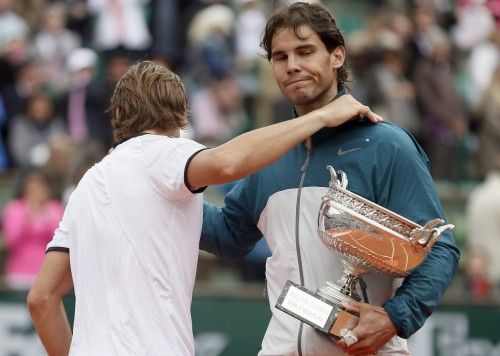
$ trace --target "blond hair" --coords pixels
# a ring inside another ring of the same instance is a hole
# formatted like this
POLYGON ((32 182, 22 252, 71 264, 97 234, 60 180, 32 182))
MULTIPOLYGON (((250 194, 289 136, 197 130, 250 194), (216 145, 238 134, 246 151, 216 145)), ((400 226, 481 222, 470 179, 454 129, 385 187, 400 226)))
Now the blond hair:
POLYGON ((112 120, 113 134, 115 141, 119 142, 134 136, 146 130, 156 130, 160 132, 169 132, 176 129, 181 129, 187 125, 187 99, 184 86, 180 78, 166 67, 149 61, 140 61, 130 67, 117 84, 111 99, 108 111, 111 112, 112 120))

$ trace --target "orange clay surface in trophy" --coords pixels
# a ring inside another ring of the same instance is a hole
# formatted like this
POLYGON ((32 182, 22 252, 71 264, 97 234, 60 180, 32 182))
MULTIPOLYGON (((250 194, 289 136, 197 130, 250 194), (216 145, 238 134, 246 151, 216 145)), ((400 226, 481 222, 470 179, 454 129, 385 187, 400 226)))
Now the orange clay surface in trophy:
POLYGON ((325 232, 334 239, 338 251, 357 257, 365 261, 374 268, 399 275, 406 275, 410 271, 421 263, 425 256, 427 251, 425 248, 421 248, 410 241, 401 239, 382 232, 366 231, 354 229, 344 229, 332 228, 325 232))

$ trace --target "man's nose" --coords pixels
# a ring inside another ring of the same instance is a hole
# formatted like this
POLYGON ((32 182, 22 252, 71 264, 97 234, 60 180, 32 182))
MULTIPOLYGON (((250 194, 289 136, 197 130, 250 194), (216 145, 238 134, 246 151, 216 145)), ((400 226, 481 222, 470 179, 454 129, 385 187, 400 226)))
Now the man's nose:
POLYGON ((300 70, 300 64, 298 60, 295 56, 290 56, 288 57, 287 66, 287 72, 290 73, 299 72, 300 70))

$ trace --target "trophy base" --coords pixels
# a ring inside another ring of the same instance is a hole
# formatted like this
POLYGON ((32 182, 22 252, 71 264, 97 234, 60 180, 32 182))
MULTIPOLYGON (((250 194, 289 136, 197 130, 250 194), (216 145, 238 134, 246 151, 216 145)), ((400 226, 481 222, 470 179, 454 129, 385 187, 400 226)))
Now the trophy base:
POLYGON ((335 303, 290 281, 287 281, 276 304, 277 308, 323 333, 338 339, 342 337, 341 331, 345 329, 351 330, 358 324, 359 316, 342 308, 342 307, 335 303))

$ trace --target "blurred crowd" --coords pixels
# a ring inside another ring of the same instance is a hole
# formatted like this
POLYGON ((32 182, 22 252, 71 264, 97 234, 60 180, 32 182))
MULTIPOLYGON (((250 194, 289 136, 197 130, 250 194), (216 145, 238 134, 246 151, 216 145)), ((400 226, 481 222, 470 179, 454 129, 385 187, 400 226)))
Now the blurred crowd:
MULTIPOLYGON (((3 269, 5 286, 21 290, 29 286, 40 265, 46 245, 58 223, 69 195, 87 169, 106 154, 113 142, 107 105, 115 84, 130 64, 139 59, 149 59, 163 63, 182 75, 189 95, 191 128, 182 134, 208 145, 218 144, 242 132, 292 117, 292 108, 281 97, 259 45, 266 18, 276 8, 292 0, 0 0, 0 177, 12 184, 12 193, 3 201, 2 234, 6 257, 3 269)), ((351 72, 350 89, 353 95, 387 120, 399 123, 417 138, 430 158, 434 179, 457 183, 473 180, 479 184, 467 203, 468 235, 464 245, 470 249, 463 267, 464 285, 474 300, 483 300, 500 286, 500 265, 492 253, 500 250, 500 82, 500 0, 391 0, 359 1, 365 7, 362 24, 345 32, 348 64, 351 72)), ((264 261, 269 252, 264 243, 243 262, 243 280, 263 279, 264 261)), ((323 0, 342 28, 343 13, 331 7, 333 1, 323 0)))

